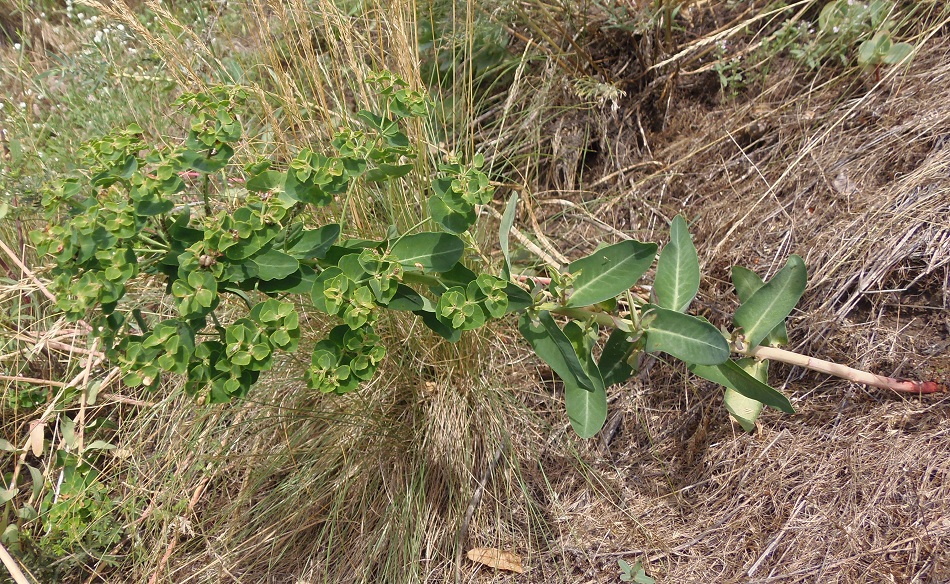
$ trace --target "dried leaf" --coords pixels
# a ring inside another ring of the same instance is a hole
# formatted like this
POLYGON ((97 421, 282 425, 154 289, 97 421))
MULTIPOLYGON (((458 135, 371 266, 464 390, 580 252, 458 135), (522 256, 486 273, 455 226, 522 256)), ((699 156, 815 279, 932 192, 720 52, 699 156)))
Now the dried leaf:
POLYGON ((466 553, 469 560, 502 570, 518 573, 524 573, 521 557, 513 553, 504 551, 494 548, 473 548, 466 553))
POLYGON ((44 448, 44 439, 45 423, 39 420, 36 420, 30 423, 29 445, 29 449, 31 449, 34 456, 38 457, 42 456, 44 448))

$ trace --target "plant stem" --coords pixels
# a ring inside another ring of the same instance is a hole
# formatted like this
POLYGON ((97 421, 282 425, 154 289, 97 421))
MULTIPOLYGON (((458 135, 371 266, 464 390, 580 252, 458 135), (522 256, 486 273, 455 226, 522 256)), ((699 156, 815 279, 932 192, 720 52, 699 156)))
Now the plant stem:
POLYGON ((760 359, 769 359, 806 368, 815 371, 828 374, 851 381, 871 386, 903 393, 930 394, 948 391, 946 386, 933 381, 924 381, 906 380, 878 375, 839 364, 772 347, 759 346, 739 352, 760 359))
MULTIPOLYGON (((790 351, 772 347, 759 346, 749 349, 740 350, 733 346, 733 350, 740 354, 761 359, 768 359, 806 368, 817 372, 831 375, 857 383, 903 393, 928 394, 948 392, 947 385, 932 381, 921 381, 901 379, 878 375, 839 364, 811 357, 790 351)), ((568 308, 561 306, 541 306, 540 309, 579 320, 592 320, 602 326, 629 331, 637 330, 632 323, 604 312, 595 311, 588 308, 568 308)))

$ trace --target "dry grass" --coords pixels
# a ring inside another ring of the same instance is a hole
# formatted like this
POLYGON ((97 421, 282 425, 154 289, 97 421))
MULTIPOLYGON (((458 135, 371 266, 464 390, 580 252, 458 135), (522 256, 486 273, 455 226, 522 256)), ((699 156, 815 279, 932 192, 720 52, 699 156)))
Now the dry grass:
MULTIPOLYGON (((745 435, 727 418, 718 389, 661 363, 611 393, 609 431, 585 444, 569 434, 557 383, 545 380, 510 330, 498 329, 451 346, 423 333, 408 319, 383 322, 393 355, 380 377, 354 395, 326 400, 289 381, 302 366, 293 355, 242 404, 198 409, 169 386, 169 396, 148 408, 104 402, 121 425, 123 495, 136 512, 120 569, 87 581, 220 582, 613 582, 618 578, 616 559, 641 560, 659 582, 950 582, 950 556, 942 544, 950 537, 947 399, 898 397, 793 370, 773 369, 772 381, 794 399, 796 416, 767 412, 756 435, 745 435), (497 547, 524 555, 527 575, 494 574, 463 559, 468 547, 497 547)), ((494 165, 531 203, 520 227, 572 258, 603 240, 624 236, 663 241, 667 220, 681 211, 690 219, 706 277, 697 306, 711 319, 723 323, 736 305, 726 269, 736 263, 771 275, 791 252, 804 256, 810 272, 810 290, 788 327, 799 350, 892 375, 946 378, 950 273, 949 93, 945 13, 921 22, 922 49, 909 66, 885 71, 882 80, 830 68, 811 75, 787 61, 769 85, 723 100, 701 43, 717 30, 741 30, 749 11, 726 12, 718 3, 691 3, 697 37, 680 70, 648 68, 663 54, 646 36, 591 25, 586 51, 624 95, 601 86, 598 102, 565 64, 587 61, 536 39, 550 61, 541 64, 528 44, 505 97, 487 104, 464 133, 460 150, 477 140, 494 165), (617 48, 636 46, 632 62, 617 48)), ((270 80, 258 89, 276 107, 267 114, 276 133, 265 149, 316 142, 340 121, 332 114, 367 96, 361 77, 373 66, 387 66, 417 83, 409 4, 386 6, 385 28, 354 20, 326 4, 319 12, 294 3, 249 3, 247 20, 262 26, 230 41, 261 55, 270 80), (341 35, 339 43, 317 46, 296 41, 312 30, 341 35), (261 40, 278 25, 286 46, 261 40)), ((359 227, 374 228, 372 214, 356 200, 351 215, 359 227)), ((408 209, 419 209, 411 190, 388 193, 408 209)), ((185 62, 184 46, 169 48, 185 62)), ((41 320, 35 333, 53 329, 41 320)))

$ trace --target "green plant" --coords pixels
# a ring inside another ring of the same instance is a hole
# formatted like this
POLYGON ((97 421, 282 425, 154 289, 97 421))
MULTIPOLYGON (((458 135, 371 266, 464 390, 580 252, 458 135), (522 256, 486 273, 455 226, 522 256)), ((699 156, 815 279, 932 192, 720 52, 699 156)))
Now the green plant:
POLYGON ((907 43, 893 43, 890 32, 895 22, 893 16, 895 9, 894 4, 888 0, 872 0, 868 2, 853 0, 833 0, 825 4, 818 17, 818 34, 809 41, 803 40, 800 45, 791 49, 792 56, 803 61, 811 68, 817 68, 823 60, 833 58, 844 64, 849 64, 854 46, 858 44, 858 63, 862 66, 878 66, 882 64, 898 64, 912 53, 913 47, 907 43))
POLYGON ((126 384, 157 387, 161 374, 186 375, 186 392, 217 403, 244 396, 262 373, 274 368, 278 352, 296 352, 301 339, 297 302, 306 301, 339 323, 312 348, 306 383, 317 391, 340 394, 352 391, 374 375, 387 353, 375 329, 382 309, 415 313, 423 324, 450 341, 511 313, 519 313, 518 329, 535 351, 564 381, 567 415, 579 436, 592 437, 603 426, 607 411, 606 387, 630 378, 642 353, 663 353, 686 362, 692 373, 726 387, 725 407, 750 431, 764 404, 793 413, 789 399, 766 384, 768 359, 779 359, 881 386, 912 391, 937 391, 938 384, 889 380, 775 349, 788 340, 783 323, 805 290, 807 270, 797 255, 767 283, 748 270, 734 268, 733 279, 741 302, 729 331, 687 312, 700 286, 699 263, 683 217, 674 218, 670 241, 657 257, 658 245, 629 240, 604 247, 560 270, 552 270, 549 284, 540 278, 513 278, 508 239, 519 200, 509 200, 499 234, 504 261, 499 275, 476 272, 466 265, 477 206, 489 203, 493 191, 477 157, 471 165, 452 159, 429 178, 428 208, 440 231, 393 233, 383 241, 344 237, 345 222, 308 227, 308 208, 326 214, 343 199, 376 183, 399 180, 412 172, 415 152, 401 126, 406 119, 428 115, 428 98, 386 72, 373 79, 384 106, 380 112, 359 111, 353 126, 341 129, 322 153, 304 149, 281 170, 265 160, 248 165, 237 178, 229 162, 243 129, 237 111, 247 96, 232 86, 184 96, 177 102, 194 116, 188 137, 176 149, 148 150, 142 131, 134 126, 89 143, 85 151, 89 178, 70 178, 47 190, 43 199, 51 226, 30 235, 40 253, 53 256, 53 288, 61 309, 75 319, 85 318, 111 360, 121 366, 126 384), (142 299, 128 293, 138 277, 164 279, 175 313, 144 309, 142 299), (246 191, 232 209, 214 196, 212 185, 243 181, 246 191), (650 294, 631 290, 656 261, 656 276, 650 294), (243 307, 243 316, 222 323, 224 304, 243 307), (190 193, 183 176, 199 176, 200 193, 190 193), (601 328, 612 331, 599 351, 601 328))
POLYGON ((618 560, 618 564, 621 570, 620 580, 626 582, 635 582, 638 584, 655 584, 655 580, 647 575, 640 561, 636 562, 632 567, 628 562, 622 560, 618 560))
MULTIPOLYGON (((62 414, 56 426, 63 440, 51 454, 51 462, 45 474, 38 468, 23 462, 25 453, 5 440, 0 443, 0 449, 21 459, 14 472, 4 476, 5 489, 0 492, 0 500, 6 507, 0 526, 0 541, 24 559, 30 558, 36 565, 52 564, 42 571, 55 578, 66 565, 91 558, 108 564, 115 559, 109 553, 125 534, 116 513, 117 505, 109 487, 100 480, 99 456, 103 451, 113 450, 114 446, 102 440, 96 440, 84 445, 73 419, 62 414), (16 479, 21 465, 28 471, 29 483, 16 479), (31 485, 14 511, 13 504, 26 483, 31 485), (40 529, 38 534, 31 525, 40 529)), ((35 454, 43 450, 42 425, 36 443, 29 448, 35 454)), ((87 424, 87 430, 98 424, 87 424)))

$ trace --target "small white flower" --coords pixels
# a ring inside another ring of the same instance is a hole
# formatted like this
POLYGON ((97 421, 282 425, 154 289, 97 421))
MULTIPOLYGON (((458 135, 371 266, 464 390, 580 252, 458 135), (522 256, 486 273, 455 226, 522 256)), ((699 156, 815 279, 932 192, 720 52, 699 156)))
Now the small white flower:
POLYGON ((27 106, 28 105, 24 102, 19 102, 19 104, 18 105, 21 110, 25 110, 27 106))
POLYGON ((85 17, 84 13, 80 12, 76 14, 76 16, 78 20, 83 20, 85 17))
POLYGON ((137 49, 136 49, 133 47, 129 47, 127 51, 129 54, 133 55, 137 53, 137 49))
POLYGON ((35 25, 39 25, 42 24, 42 19, 38 17, 36 18, 34 18, 33 22, 35 25))
POLYGON ((14 43, 13 48, 17 51, 21 50, 22 46, 20 43, 14 43))
POLYGON ((832 30, 834 34, 835 33, 836 34, 840 32, 840 30, 838 26, 834 26, 832 30))
POLYGON ((125 29, 124 25, 122 24, 118 24, 116 28, 120 31, 124 31, 125 29))

